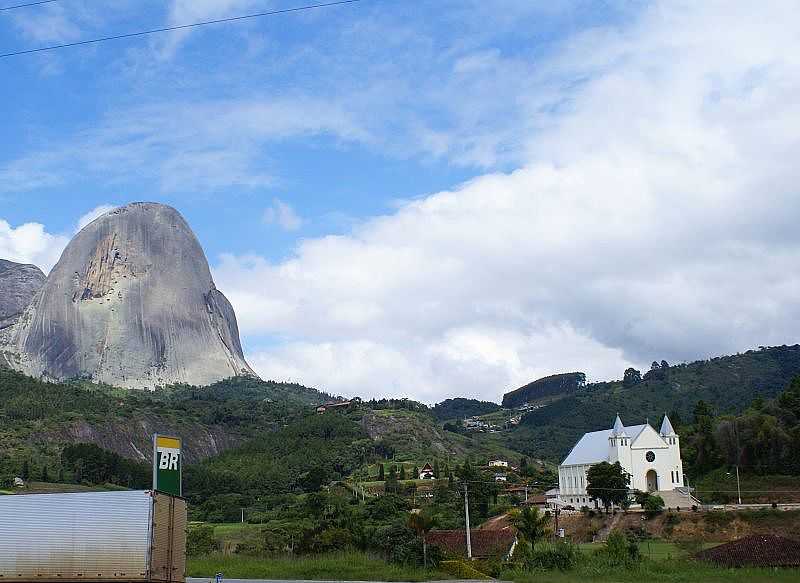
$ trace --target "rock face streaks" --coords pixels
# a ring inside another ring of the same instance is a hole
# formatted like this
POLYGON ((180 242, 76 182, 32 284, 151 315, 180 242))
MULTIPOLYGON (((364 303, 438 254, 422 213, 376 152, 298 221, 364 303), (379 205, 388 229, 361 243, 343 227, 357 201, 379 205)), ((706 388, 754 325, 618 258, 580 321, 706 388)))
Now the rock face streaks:
POLYGON ((174 208, 154 203, 134 203, 106 213, 85 227, 70 242, 39 293, 16 325, 11 348, 17 355, 9 364, 27 374, 57 380, 88 376, 96 381, 129 388, 146 388, 175 383, 205 385, 236 375, 255 375, 243 357, 234 310, 223 294, 216 289, 202 248, 184 218, 174 208))
POLYGON ((36 266, 16 263, 0 259, 0 329, 8 327, 15 322, 44 284, 46 277, 42 271, 36 266))

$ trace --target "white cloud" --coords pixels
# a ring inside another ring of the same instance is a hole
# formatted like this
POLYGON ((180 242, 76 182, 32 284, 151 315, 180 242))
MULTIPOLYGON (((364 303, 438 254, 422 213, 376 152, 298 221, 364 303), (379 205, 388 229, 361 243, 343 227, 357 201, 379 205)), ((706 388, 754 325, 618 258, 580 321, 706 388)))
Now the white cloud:
POLYGON ((20 10, 12 14, 13 21, 22 34, 33 41, 41 43, 48 42, 69 42, 80 38, 80 20, 74 9, 69 14, 63 5, 51 4, 32 10, 20 10))
POLYGON ((297 137, 332 136, 346 142, 365 142, 370 140, 369 134, 359 126, 347 111, 325 100, 302 96, 290 98, 236 98, 185 103, 161 103, 113 113, 90 129, 53 148, 11 161, 0 167, 0 192, 17 192, 61 183, 79 172, 118 181, 120 169, 126 174, 134 173, 157 181, 164 192, 207 192, 233 186, 247 188, 269 186, 273 180, 262 168, 263 144, 297 137))
MULTIPOLYGON (((257 3, 252 0, 172 0, 169 4, 167 20, 167 26, 176 26, 219 19, 230 16, 240 16, 247 13, 249 9, 257 3)), ((157 40, 160 45, 160 53, 163 58, 171 58, 194 29, 189 28, 171 32, 163 41, 157 40)), ((259 11, 265 11, 262 3, 259 11)))
POLYGON ((77 223, 75 231, 77 233, 90 223, 101 216, 116 208, 115 206, 107 204, 101 204, 80 217, 77 223))
MULTIPOLYGON (((214 276, 234 305, 246 336, 273 335, 288 339, 280 348, 253 352, 252 361, 264 377, 289 377, 337 392, 367 395, 402 394, 430 400, 464 394, 491 398, 538 375, 581 368, 594 378, 619 377, 626 366, 664 358, 675 361, 800 340, 800 279, 795 270, 800 261, 798 135, 800 131, 800 42, 793 25, 794 3, 775 2, 757 6, 708 2, 691 4, 656 3, 626 28, 595 30, 572 38, 561 52, 537 66, 570 81, 564 88, 542 94, 555 101, 532 109, 518 141, 525 162, 515 172, 487 174, 451 191, 404 203, 394 213, 367 221, 347 235, 304 240, 290 259, 275 265, 257 257, 222 257, 214 276)), ((461 71, 484 70, 494 55, 482 54, 460 64, 461 71)), ((526 94, 503 94, 503 103, 526 99, 526 94)))
POLYGON ((63 249, 68 242, 68 238, 61 235, 54 235, 47 232, 42 224, 36 223, 26 223, 13 228, 7 221, 0 219, 0 258, 20 263, 27 263, 37 265, 46 273, 55 265, 63 249))
POLYGON ((267 224, 276 224, 282 229, 286 231, 294 231, 300 228, 303 224, 303 220, 289 204, 277 198, 274 198, 271 206, 264 210, 263 221, 267 224))

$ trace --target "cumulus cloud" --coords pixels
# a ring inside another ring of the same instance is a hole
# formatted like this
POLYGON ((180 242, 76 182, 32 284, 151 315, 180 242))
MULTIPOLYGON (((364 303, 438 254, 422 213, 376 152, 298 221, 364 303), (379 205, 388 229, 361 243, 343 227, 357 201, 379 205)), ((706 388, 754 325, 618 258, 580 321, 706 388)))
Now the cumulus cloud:
MULTIPOLYGON (((534 108, 517 145, 524 160, 516 171, 487 174, 453 189, 401 204, 396 212, 361 223, 349 235, 303 240, 290 259, 275 264, 256 256, 224 256, 215 269, 215 278, 236 307, 242 330, 252 338, 269 335, 285 339, 279 347, 251 353, 255 365, 264 377, 297 379, 336 392, 367 395, 399 394, 431 400, 459 394, 492 398, 541 374, 579 369, 596 378, 619 377, 626 366, 660 359, 680 361, 767 344, 795 343, 800 315, 800 233, 795 224, 800 208, 797 134, 800 130, 800 43, 793 25, 793 2, 751 5, 709 2, 691 4, 655 3, 626 27, 598 29, 576 35, 540 67, 568 82, 546 95, 554 102, 534 108)), ((461 72, 481 71, 497 56, 487 52, 459 65, 461 72)), ((502 101, 523 100, 525 95, 503 95, 502 101)))
POLYGON ((271 206, 265 209, 263 216, 263 222, 270 225, 274 224, 277 225, 282 229, 286 231, 294 231, 300 228, 303 224, 303 220, 289 204, 277 198, 274 198, 271 206))
POLYGON ((116 208, 115 206, 107 204, 101 204, 80 217, 77 223, 75 231, 76 233, 99 217, 116 208))
POLYGON ((26 223, 13 228, 7 221, 0 219, 0 258, 20 263, 27 263, 37 265, 46 273, 53 267, 58 260, 62 251, 69 239, 65 236, 48 233, 43 225, 38 223, 26 223))

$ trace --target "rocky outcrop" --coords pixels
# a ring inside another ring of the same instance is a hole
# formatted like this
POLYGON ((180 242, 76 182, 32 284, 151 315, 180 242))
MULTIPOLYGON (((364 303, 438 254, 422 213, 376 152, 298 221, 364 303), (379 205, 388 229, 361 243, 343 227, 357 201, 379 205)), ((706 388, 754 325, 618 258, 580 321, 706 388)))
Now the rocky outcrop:
MULTIPOLYGON (((70 423, 59 424, 57 429, 33 432, 27 441, 32 445, 47 443, 59 445, 74 443, 92 443, 127 458, 145 462, 152 462, 152 444, 153 434, 180 435, 183 441, 183 452, 187 463, 193 463, 215 456, 244 442, 245 437, 220 426, 207 426, 196 423, 179 423, 175 421, 156 417, 149 417, 122 423, 117 420, 94 424, 82 420, 70 423)), ((264 430, 272 430, 270 426, 264 430)))
POLYGON ((33 265, 22 264, 0 259, 0 329, 4 329, 14 324, 25 309, 31 302, 36 294, 44 284, 46 277, 40 269, 33 265))
POLYGON ((82 229, 68 245, 40 291, 15 326, 8 351, 14 355, 5 359, 16 369, 36 377, 56 380, 83 378, 129 388, 146 388, 175 383, 206 385, 231 376, 255 375, 243 357, 235 314, 230 303, 215 286, 203 250, 188 224, 174 208, 154 203, 134 203, 106 213, 82 229))

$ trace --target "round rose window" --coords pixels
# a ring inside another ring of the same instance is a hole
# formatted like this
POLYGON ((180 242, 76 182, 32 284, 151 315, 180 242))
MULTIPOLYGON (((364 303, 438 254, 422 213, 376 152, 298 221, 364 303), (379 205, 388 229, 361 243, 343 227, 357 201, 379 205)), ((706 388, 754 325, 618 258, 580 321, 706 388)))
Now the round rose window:
POLYGON ((646 460, 651 463, 654 462, 655 458, 655 453, 651 451, 648 451, 646 454, 646 460))

